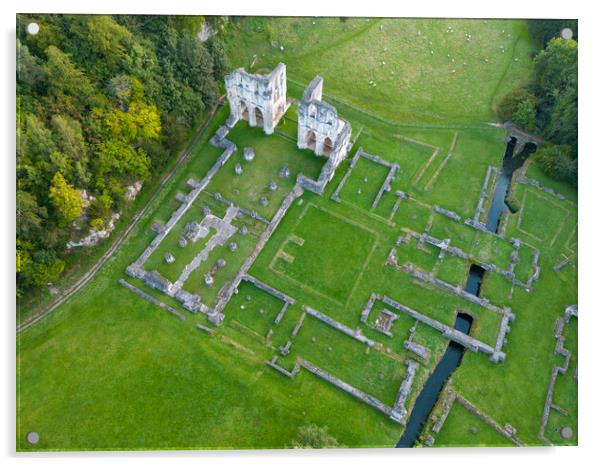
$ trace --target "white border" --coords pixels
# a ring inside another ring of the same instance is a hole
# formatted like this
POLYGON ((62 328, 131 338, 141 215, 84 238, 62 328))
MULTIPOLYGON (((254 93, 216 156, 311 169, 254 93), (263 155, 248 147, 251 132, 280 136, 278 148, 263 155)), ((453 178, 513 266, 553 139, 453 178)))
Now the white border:
POLYGON ((599 279, 596 275, 602 258, 598 251, 602 222, 597 216, 601 209, 595 202, 601 198, 599 175, 602 168, 602 150, 597 136, 602 106, 600 87, 602 76, 599 57, 602 49, 599 31, 600 19, 592 1, 542 1, 506 0, 502 2, 479 2, 468 0, 403 2, 395 5, 391 0, 372 0, 355 4, 330 2, 323 0, 305 0, 301 2, 232 0, 195 1, 175 0, 151 2, 147 0, 23 0, 1 3, 2 13, 3 64, 0 76, 4 107, 0 115, 4 149, 2 156, 3 196, 0 218, 11 219, 11 228, 3 228, 3 296, 7 305, 3 307, 4 340, 1 345, 4 381, 0 386, 2 393, 1 453, 7 464, 38 464, 52 459, 71 464, 112 464, 116 459, 125 464, 162 464, 169 458, 180 465, 219 460, 227 464, 263 465, 296 465, 311 462, 318 465, 344 461, 345 465, 365 464, 370 461, 399 465, 405 463, 483 465, 536 463, 557 464, 590 464, 594 458, 602 456, 596 449, 599 442, 601 412, 599 396, 601 376, 596 372, 600 367, 599 333, 595 329, 602 325, 602 303, 596 297, 599 279), (77 453, 15 454, 15 342, 14 291, 15 131, 15 16, 16 12, 132 13, 169 14, 274 15, 473 17, 566 17, 579 19, 580 100, 579 235, 579 304, 581 308, 579 341, 580 349, 579 448, 477 449, 439 449, 403 451, 387 450, 309 451, 229 451, 77 453))

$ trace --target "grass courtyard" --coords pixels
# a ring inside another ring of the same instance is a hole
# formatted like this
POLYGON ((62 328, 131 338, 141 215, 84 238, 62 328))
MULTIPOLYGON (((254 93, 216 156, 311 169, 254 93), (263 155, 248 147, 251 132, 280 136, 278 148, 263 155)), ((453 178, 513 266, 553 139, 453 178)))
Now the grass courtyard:
MULTIPOLYGON (((330 433, 347 446, 391 447, 398 441, 403 427, 361 402, 303 369, 293 380, 285 377, 264 364, 291 340, 290 353, 278 360, 289 371, 297 358, 305 359, 389 405, 393 405, 409 359, 417 358, 402 346, 415 321, 403 315, 392 325, 392 338, 374 329, 377 314, 386 306, 377 301, 367 323, 360 323, 360 313, 373 292, 385 295, 449 326, 459 310, 474 317, 471 336, 494 346, 500 325, 500 315, 418 280, 385 262, 394 247, 400 264, 411 263, 454 285, 464 285, 470 263, 448 255, 439 260, 437 248, 418 248, 416 240, 396 247, 396 240, 408 229, 421 233, 430 225, 429 233, 503 269, 508 266, 512 247, 507 238, 516 237, 527 243, 521 250, 516 276, 523 280, 530 275, 533 250, 540 249, 541 277, 528 292, 496 273, 487 273, 481 294, 497 306, 510 306, 514 314, 503 363, 493 365, 486 355, 467 351, 451 382, 451 387, 497 422, 514 426, 521 441, 532 446, 543 443, 538 434, 551 368, 560 361, 554 354, 556 317, 577 300, 576 227, 576 191, 549 180, 531 164, 524 173, 568 197, 565 202, 523 184, 515 187, 520 210, 511 217, 503 240, 433 212, 433 204, 455 211, 464 219, 473 216, 488 165, 500 166, 504 150, 504 131, 487 125, 494 118, 492 107, 500 96, 530 75, 532 45, 522 21, 275 18, 245 18, 236 23, 229 45, 234 65, 247 67, 253 55, 259 56, 254 70, 269 68, 280 61, 287 64, 290 96, 297 97, 315 73, 325 77, 325 97, 360 135, 354 147, 401 165, 398 175, 375 209, 370 207, 389 169, 361 157, 343 188, 339 204, 329 198, 347 171, 349 160, 342 163, 322 197, 306 191, 290 208, 250 269, 250 274, 295 299, 278 325, 273 322, 284 303, 244 280, 225 309, 226 321, 210 335, 196 329, 195 324, 209 325, 204 315, 187 313, 184 323, 118 285, 119 279, 155 236, 151 225, 166 222, 177 205, 176 192, 189 193, 186 181, 192 176, 200 180, 222 152, 206 142, 228 115, 227 105, 220 109, 192 155, 166 186, 117 252, 88 285, 41 322, 18 335, 17 449, 32 450, 23 438, 31 429, 40 433, 39 450, 119 449, 282 448, 290 444, 301 425, 327 425, 330 433), (374 349, 307 314, 296 337, 290 336, 303 314, 303 305, 310 306, 378 343, 374 349), (393 215, 395 189, 409 194, 393 215), (566 256, 573 260, 559 272, 552 268, 566 256)), ((296 148, 295 107, 270 137, 241 121, 228 136, 239 148, 144 266, 174 280, 203 246, 203 241, 180 249, 176 242, 187 222, 202 219, 204 206, 221 217, 227 207, 214 199, 215 193, 270 220, 301 172, 315 180, 325 159, 296 148), (250 163, 243 160, 243 147, 253 147, 256 158, 250 163), (291 178, 280 178, 278 172, 285 164, 291 169, 291 178), (169 250, 177 258, 170 266, 163 258, 169 250), (242 165, 243 175, 234 175, 235 163, 242 165), (267 189, 271 180, 279 185, 274 192, 267 189)), ((266 225, 246 219, 250 233, 245 236, 236 233, 237 253, 220 246, 191 276, 184 289, 202 294, 205 304, 215 305, 215 292, 233 278, 266 225), (222 256, 227 262, 209 294, 201 279, 222 256)), ((505 439, 457 403, 437 437, 435 446, 502 445, 505 439)), ((417 325, 414 340, 430 349, 430 359, 421 362, 407 405, 410 411, 421 387, 447 347, 448 340, 426 325, 417 325)), ((576 427, 576 379, 559 380, 555 401, 571 414, 559 420, 550 418, 550 429, 561 424, 576 427)), ((576 348, 577 322, 572 319, 566 344, 576 348)), ((137 282, 137 286, 171 305, 178 306, 137 282)))
POLYGON ((272 268, 286 277, 301 283, 314 290, 318 294, 322 294, 342 304, 346 302, 362 272, 374 246, 374 232, 346 222, 313 205, 309 204, 300 217, 300 223, 293 231, 294 239, 288 239, 281 250, 284 254, 277 259, 272 268))

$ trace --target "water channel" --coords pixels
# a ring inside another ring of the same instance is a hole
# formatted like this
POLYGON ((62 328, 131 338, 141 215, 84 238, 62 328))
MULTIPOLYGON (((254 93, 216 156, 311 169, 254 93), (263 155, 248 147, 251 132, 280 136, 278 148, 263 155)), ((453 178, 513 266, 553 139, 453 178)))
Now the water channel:
POLYGON ((509 209, 506 203, 506 199, 511 179, 514 172, 523 165, 525 161, 530 155, 536 151, 537 145, 530 142, 525 144, 524 148, 520 153, 513 155, 517 141, 515 137, 511 137, 507 144, 503 159, 501 173, 496 185, 491 205, 486 222, 486 228, 492 232, 497 233, 501 217, 504 212, 509 209))
MULTIPOLYGON (((414 444, 434 406, 445 383, 454 370, 459 366, 465 347, 451 340, 445 353, 437 365, 418 396, 407 423, 405 431, 396 446, 398 448, 411 448, 414 444)), ((470 269, 464 290, 478 296, 480 291, 480 287, 486 270, 477 265, 473 264, 470 269)), ((473 319, 469 314, 458 312, 454 326, 458 330, 464 333, 469 334, 473 319)))
MULTIPOLYGON (((403 434, 396 446, 398 448, 411 448, 415 443, 438 398, 445 383, 453 372, 460 364, 465 347, 451 340, 446 351, 425 384, 417 398, 403 434)), ((533 143, 526 143, 522 151, 514 156, 517 139, 512 136, 508 141, 503 159, 501 173, 494 190, 494 195, 486 223, 486 228, 490 231, 497 233, 502 213, 509 209, 506 200, 510 183, 514 172, 523 165, 526 159, 537 150, 537 145, 533 143)), ((473 263, 469 270, 465 287, 465 291, 478 296, 485 273, 485 269, 473 263)), ((458 330, 466 334, 470 331, 473 319, 470 315, 458 312, 454 326, 458 330)))

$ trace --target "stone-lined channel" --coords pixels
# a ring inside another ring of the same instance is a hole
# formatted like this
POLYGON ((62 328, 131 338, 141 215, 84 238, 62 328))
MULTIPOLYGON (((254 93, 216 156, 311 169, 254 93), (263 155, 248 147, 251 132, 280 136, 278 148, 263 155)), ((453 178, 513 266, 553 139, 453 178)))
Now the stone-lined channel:
POLYGON ((501 173, 496 185, 491 205, 486 222, 486 229, 497 234, 502 213, 509 208, 506 203, 506 199, 511 179, 514 172, 522 166, 529 155, 535 152, 537 148, 536 144, 530 142, 526 143, 520 153, 514 154, 517 141, 516 137, 511 137, 506 146, 506 150, 503 159, 501 173))
MULTIPOLYGON (((443 356, 428 379, 417 398, 403 434, 395 447, 400 448, 412 448, 434 406, 445 383, 452 373, 460 365, 465 347, 451 340, 443 356)), ((465 288, 465 291, 479 296, 480 288, 486 270, 474 263, 470 268, 465 288)), ((458 312, 454 326, 454 328, 468 335, 474 319, 469 314, 458 312)))

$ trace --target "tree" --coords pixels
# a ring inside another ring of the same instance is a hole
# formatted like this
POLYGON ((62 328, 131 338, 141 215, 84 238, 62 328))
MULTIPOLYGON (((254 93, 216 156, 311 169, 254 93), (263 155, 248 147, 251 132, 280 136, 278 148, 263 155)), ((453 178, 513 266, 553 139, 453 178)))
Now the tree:
POLYGON ((527 21, 528 28, 533 38, 540 48, 544 48, 551 39, 559 36, 563 28, 570 28, 573 32, 573 38, 577 40, 578 25, 576 20, 558 19, 531 19, 527 21))
POLYGON ((56 280, 64 270, 65 264, 62 260, 57 258, 54 252, 50 250, 41 250, 33 254, 32 258, 33 260, 28 268, 23 268, 23 264, 21 262, 21 267, 25 276, 26 280, 37 286, 43 286, 56 280))
POLYGON ((31 193, 22 190, 18 190, 16 195, 17 207, 16 217, 17 233, 20 237, 34 239, 42 230, 44 221, 47 216, 46 208, 39 205, 36 199, 31 193))
POLYGON ((44 79, 44 73, 41 66, 39 65, 37 57, 33 56, 29 51, 29 48, 25 45, 21 43, 19 39, 17 39, 17 62, 16 66, 17 72, 17 79, 21 82, 30 86, 32 86, 44 79))
POLYGON ((48 93, 52 96, 58 98, 65 96, 72 96, 80 105, 80 107, 89 107, 95 104, 96 100, 92 98, 95 91, 94 87, 85 74, 74 65, 69 56, 53 45, 46 48, 47 61, 44 66, 44 70, 48 77, 48 93))
POLYGON ((573 155, 577 155, 577 99, 578 47, 576 41, 556 38, 549 41, 547 48, 539 53, 535 59, 535 81, 538 88, 541 102, 540 107, 544 114, 543 123, 544 134, 554 142, 561 144, 567 144, 571 146, 573 155))
POLYGON ((60 172, 57 172, 54 176, 50 188, 49 197, 53 205, 58 212, 65 224, 68 223, 81 215, 83 207, 83 201, 80 195, 80 192, 68 183, 60 172))
POLYGON ((571 150, 570 146, 564 145, 543 144, 535 155, 534 160, 548 176, 562 181, 566 181, 576 185, 577 183, 577 159, 571 156, 571 150))
POLYGON ((81 126, 78 121, 62 115, 53 115, 51 120, 54 133, 54 139, 58 148, 66 156, 73 168, 75 179, 80 185, 86 185, 89 178, 88 167, 88 150, 83 135, 81 126))
POLYGON ((345 446, 339 443, 336 439, 328 433, 328 428, 311 424, 309 425, 299 427, 296 439, 291 442, 291 447, 297 449, 310 448, 314 449, 329 448, 340 448, 345 446))
POLYGON ((140 139, 158 139, 161 129, 161 124, 157 109, 154 105, 149 105, 141 103, 132 103, 129 107, 128 111, 123 111, 116 109, 107 114, 105 121, 113 137, 127 143, 140 139))
POLYGON ((535 129, 536 111, 535 107, 531 100, 524 100, 519 102, 514 112, 512 117, 512 121, 523 128, 529 131, 533 131, 535 129))
POLYGON ((181 76, 183 76, 187 84, 196 91, 201 93, 203 102, 208 105, 212 105, 216 102, 218 95, 218 90, 217 85, 213 76, 213 58, 202 43, 195 37, 188 34, 183 34, 178 37, 177 44, 177 63, 176 68, 181 76))
POLYGON ((71 53, 79 57, 79 64, 85 63, 94 67, 95 74, 101 78, 105 77, 125 60, 132 36, 129 30, 115 22, 110 15, 78 15, 67 17, 70 23, 70 31, 76 36, 78 47, 71 46, 71 53))
POLYGON ((548 44, 546 48, 538 53, 534 61, 536 83, 543 92, 552 98, 555 93, 564 91, 567 85, 575 83, 577 74, 578 47, 576 40, 567 40, 560 38, 553 38, 548 44))
POLYGON ((226 52, 223 42, 220 37, 216 35, 211 38, 208 42, 209 50, 213 60, 214 68, 213 70, 215 79, 220 79, 231 69, 231 64, 226 52))
POLYGON ((107 183, 110 178, 124 180, 142 180, 147 179, 150 175, 150 161, 147 154, 141 149, 136 149, 130 145, 118 140, 109 140, 100 147, 96 155, 96 188, 101 191, 108 187, 107 183))
POLYGON ((50 156, 57 148, 52 137, 52 133, 46 126, 44 122, 35 115, 31 114, 24 115, 25 130, 24 137, 19 139, 18 143, 19 147, 20 156, 33 161, 43 161, 48 160, 50 156))
POLYGON ((122 106, 123 111, 127 105, 129 101, 132 87, 132 83, 130 78, 126 75, 120 74, 110 79, 107 85, 108 91, 114 96, 118 103, 122 106))
POLYGON ((527 100, 532 102, 535 107, 537 99, 530 91, 523 87, 519 87, 514 89, 504 96, 498 103, 495 110, 497 114, 502 121, 507 121, 511 120, 516 110, 519 103, 527 100))

